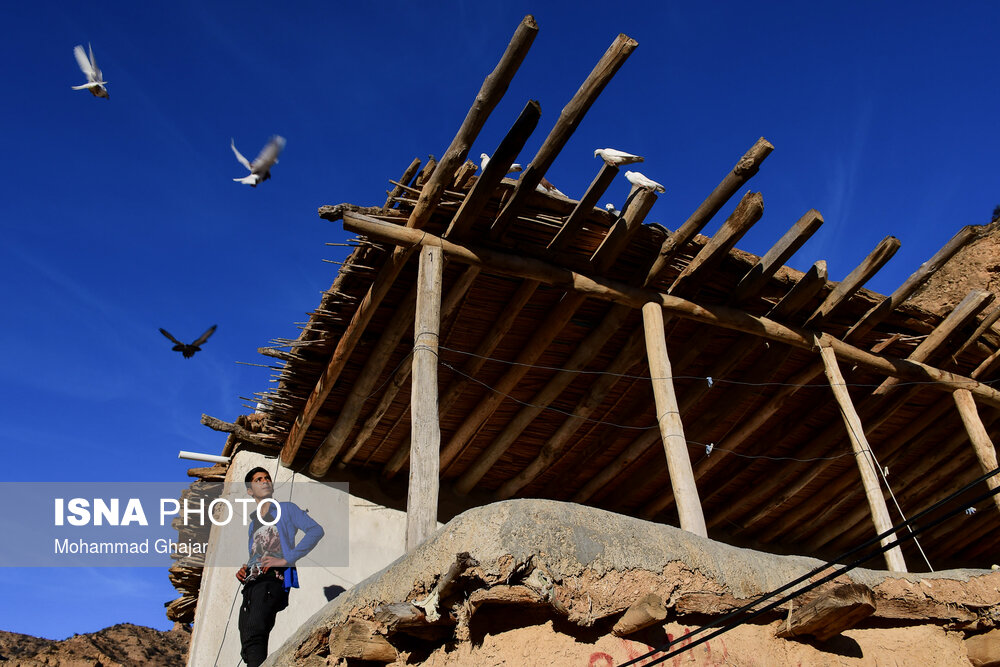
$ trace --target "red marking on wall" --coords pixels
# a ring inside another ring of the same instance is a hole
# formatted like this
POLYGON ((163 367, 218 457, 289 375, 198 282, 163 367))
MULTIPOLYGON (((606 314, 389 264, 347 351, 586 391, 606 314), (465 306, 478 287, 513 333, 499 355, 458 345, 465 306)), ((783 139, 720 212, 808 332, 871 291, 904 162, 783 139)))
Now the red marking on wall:
POLYGON ((609 654, 602 652, 596 652, 591 654, 588 664, 588 667, 614 667, 614 659, 609 654))

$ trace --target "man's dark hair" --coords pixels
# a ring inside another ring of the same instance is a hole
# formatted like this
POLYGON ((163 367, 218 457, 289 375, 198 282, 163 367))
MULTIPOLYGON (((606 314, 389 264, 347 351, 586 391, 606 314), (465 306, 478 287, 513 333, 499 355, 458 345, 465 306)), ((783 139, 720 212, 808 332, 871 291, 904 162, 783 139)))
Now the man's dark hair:
POLYGON ((251 486, 252 480, 255 474, 260 472, 264 472, 270 479, 270 473, 264 468, 259 466, 252 469, 246 474, 245 479, 245 485, 248 490, 251 486))

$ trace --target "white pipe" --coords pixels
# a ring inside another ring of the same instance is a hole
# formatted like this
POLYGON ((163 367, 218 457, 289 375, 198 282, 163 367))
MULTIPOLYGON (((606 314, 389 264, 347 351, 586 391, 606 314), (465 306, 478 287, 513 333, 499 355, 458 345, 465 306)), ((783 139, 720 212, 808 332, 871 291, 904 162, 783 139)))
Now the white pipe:
POLYGON ((215 463, 224 463, 228 464, 230 461, 230 457, 219 456, 186 451, 179 451, 178 458, 215 463))

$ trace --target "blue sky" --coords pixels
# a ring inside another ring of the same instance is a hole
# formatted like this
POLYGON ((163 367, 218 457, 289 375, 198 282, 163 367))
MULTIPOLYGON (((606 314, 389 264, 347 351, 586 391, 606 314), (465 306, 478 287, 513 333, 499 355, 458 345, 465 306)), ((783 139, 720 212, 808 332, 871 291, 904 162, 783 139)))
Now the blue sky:
MULTIPOLYGON (((166 3, 2 3, 6 70, 0 120, 6 131, 0 245, 4 401, 0 432, 5 459, 3 481, 177 481, 192 464, 176 460, 178 449, 219 453, 225 438, 198 424, 202 412, 230 421, 245 410, 239 397, 268 388, 268 370, 235 362, 265 363, 255 350, 277 336, 292 338, 333 278, 343 250, 323 246, 346 238, 342 229, 316 217, 317 206, 337 203, 382 204, 385 190, 413 158, 442 153, 523 15, 533 12, 541 29, 521 70, 470 153, 491 152, 528 99, 540 100, 543 120, 519 160, 527 163, 564 106, 618 32, 640 43, 547 174, 568 195, 580 197, 599 167, 592 150, 610 146, 646 155, 642 171, 668 188, 646 220, 677 227, 760 135, 777 147, 750 185, 764 194, 765 216, 739 247, 760 254, 810 207, 822 212, 827 223, 790 263, 798 269, 826 258, 831 279, 840 280, 887 234, 901 238, 903 248, 869 286, 888 293, 964 224, 985 224, 1000 198, 996 33, 1000 10, 996 3, 834 3, 828 4, 700 3, 348 3, 178 2, 166 3), (271 180, 254 190, 231 181, 246 173, 229 152, 230 137, 250 158, 277 132, 289 141, 271 180), (69 88, 84 82, 71 53, 74 45, 90 42, 109 85, 110 101, 69 88), (183 359, 156 330, 163 326, 182 339, 193 339, 213 323, 219 331, 193 359, 183 359)), ((168 629, 162 603, 177 596, 162 569, 0 569, 0 629, 59 639, 126 621, 168 629)), ((620 205, 629 189, 623 178, 606 197, 620 205)))

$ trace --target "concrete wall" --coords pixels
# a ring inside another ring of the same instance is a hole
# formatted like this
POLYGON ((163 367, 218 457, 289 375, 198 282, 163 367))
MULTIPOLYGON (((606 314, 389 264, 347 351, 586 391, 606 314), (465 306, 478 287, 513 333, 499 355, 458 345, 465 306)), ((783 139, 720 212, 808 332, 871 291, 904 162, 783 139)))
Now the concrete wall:
MULTIPOLYGON (((405 535, 405 512, 384 507, 349 494, 349 565, 341 567, 298 566, 300 588, 291 590, 289 607, 278 614, 275 627, 270 634, 269 649, 273 650, 280 646, 309 618, 343 588, 347 589, 388 565, 404 553, 405 535)), ((246 561, 246 535, 244 526, 235 524, 228 527, 213 527, 209 543, 211 561, 203 573, 188 662, 189 667, 232 666, 241 664, 238 617, 242 596, 232 563, 246 561), (231 548, 242 549, 240 554, 230 554, 231 548), (223 562, 227 565, 213 566, 213 562, 223 562)), ((309 479, 279 465, 275 458, 241 450, 230 464, 226 482, 241 486, 247 471, 259 465, 270 471, 275 485, 274 496, 278 501, 287 499, 291 482, 304 483, 309 479)), ((308 507, 310 515, 326 527, 322 508, 308 507)), ((324 540, 344 538, 327 530, 324 540)))

